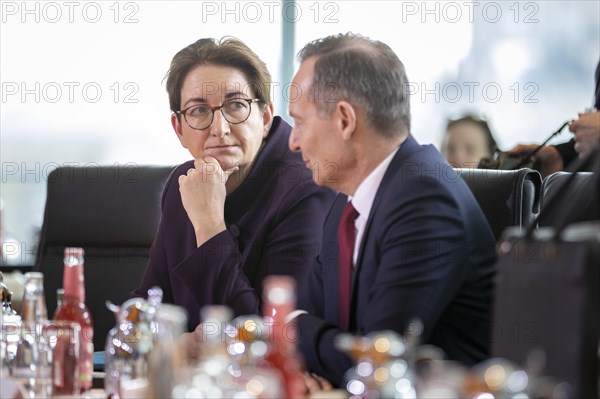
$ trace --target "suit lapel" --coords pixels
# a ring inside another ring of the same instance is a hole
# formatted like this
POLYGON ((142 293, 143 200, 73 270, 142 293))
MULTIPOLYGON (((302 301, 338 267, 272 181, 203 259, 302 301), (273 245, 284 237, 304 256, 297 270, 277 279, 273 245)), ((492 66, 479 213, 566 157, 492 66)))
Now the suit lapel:
MULTIPOLYGON (((323 280, 324 298, 331 298, 325 302, 326 319, 333 320, 334 314, 339 325, 339 261, 337 235, 337 230, 343 209, 348 199, 347 195, 339 194, 324 225, 323 238, 328 237, 323 243, 325 247, 321 249, 322 276, 323 280)), ((365 245, 369 238, 374 215, 377 211, 387 187, 403 164, 406 159, 422 148, 410 134, 394 157, 385 173, 374 200, 365 228, 360 246, 356 264, 353 268, 350 321, 350 330, 355 327, 356 308, 355 304, 356 298, 356 292, 355 288, 358 275, 362 267, 365 245)))
POLYGON ((364 254, 365 245, 369 238, 373 219, 379 207, 385 192, 390 182, 402 167, 406 159, 410 157, 414 153, 422 148, 414 138, 410 134, 405 141, 401 145, 396 154, 389 165, 379 186, 367 221, 360 245, 357 261, 353 270, 352 293, 352 301, 354 301, 356 280, 361 268, 364 254))

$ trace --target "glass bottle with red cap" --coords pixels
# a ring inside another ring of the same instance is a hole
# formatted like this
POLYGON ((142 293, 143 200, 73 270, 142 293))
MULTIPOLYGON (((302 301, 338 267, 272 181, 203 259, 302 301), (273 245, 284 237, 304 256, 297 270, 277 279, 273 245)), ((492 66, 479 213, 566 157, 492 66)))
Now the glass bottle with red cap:
POLYGON ((64 252, 64 265, 63 284, 64 294, 61 305, 56 311, 54 316, 54 320, 61 320, 77 322, 81 326, 80 349, 80 363, 79 367, 80 389, 82 393, 92 388, 93 357, 93 322, 90 312, 85 304, 84 267, 84 249, 76 247, 67 247, 64 252))
POLYGON ((266 359, 280 371, 283 377, 285 396, 289 398, 299 398, 305 396, 305 387, 303 375, 304 365, 296 347, 297 334, 295 322, 286 320, 288 315, 296 308, 296 285, 293 277, 272 275, 265 278, 263 294, 264 299, 263 304, 265 327, 270 328, 271 340, 271 350, 266 359))

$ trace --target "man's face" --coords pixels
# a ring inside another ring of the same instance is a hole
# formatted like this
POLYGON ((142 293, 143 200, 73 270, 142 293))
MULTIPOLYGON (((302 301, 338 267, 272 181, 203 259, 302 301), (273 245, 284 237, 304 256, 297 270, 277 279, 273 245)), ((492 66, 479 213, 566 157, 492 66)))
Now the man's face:
POLYGON ((312 57, 303 62, 293 80, 292 87, 297 89, 296 95, 290 97, 289 114, 294 120, 294 126, 289 141, 290 150, 302 152, 302 156, 308 168, 313 171, 313 178, 316 183, 336 189, 339 183, 339 174, 343 152, 343 146, 339 139, 335 118, 320 115, 315 103, 315 94, 311 89, 316 58, 312 57))
MULTIPOLYGON (((253 102, 250 106, 250 114, 247 120, 238 124, 232 124, 226 121, 220 110, 215 111, 212 124, 208 128, 201 130, 196 130, 191 128, 182 115, 178 120, 177 115, 172 114, 172 125, 181 143, 191 154, 196 159, 210 156, 215 157, 224 170, 230 169, 236 166, 242 167, 251 163, 254 159, 260 148, 262 140, 268 133, 273 118, 272 107, 253 102)), ((212 65, 200 65, 191 70, 186 77, 182 86, 180 110, 193 106, 204 105, 211 107, 216 107, 231 99, 253 99, 254 95, 243 73, 237 68, 212 65)))

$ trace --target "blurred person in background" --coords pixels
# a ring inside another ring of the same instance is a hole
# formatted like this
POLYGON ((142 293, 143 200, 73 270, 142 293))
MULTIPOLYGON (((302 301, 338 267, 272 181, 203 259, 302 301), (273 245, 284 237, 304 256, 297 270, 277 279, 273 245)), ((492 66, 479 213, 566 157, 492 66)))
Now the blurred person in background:
POLYGON ((444 156, 450 165, 456 168, 476 168, 482 158, 487 158, 491 159, 497 150, 497 145, 487 121, 472 115, 466 115, 458 119, 449 120, 447 124, 441 147, 441 152, 444 156))
MULTIPOLYGON (((164 301, 184 307, 188 313, 188 330, 193 331, 200 322, 200 311, 203 306, 213 304, 226 305, 233 310, 234 315, 259 314, 263 279, 268 275, 290 275, 297 279, 306 274, 320 242, 322 221, 335 195, 332 191, 315 185, 299 154, 290 151, 287 146, 291 128, 282 118, 275 116, 270 94, 271 76, 264 62, 242 42, 233 38, 201 39, 180 50, 172 60, 166 79, 171 111, 171 121, 176 137, 194 159, 177 166, 167 181, 162 198, 162 216, 142 281, 134 295, 146 297, 149 287, 158 286, 163 289, 164 301)), ((193 333, 188 341, 193 351, 193 333)))
MULTIPOLYGON (((595 78, 595 87, 594 110, 578 114, 578 118, 569 123, 569 130, 573 133, 574 137, 570 141, 556 145, 545 146, 534 156, 540 165, 540 171, 543 177, 562 170, 568 170, 569 164, 578 157, 583 157, 587 154, 594 148, 600 147, 600 61, 596 67, 595 78)), ((516 156, 523 156, 535 150, 539 146, 536 144, 518 144, 509 151, 510 154, 516 156)))

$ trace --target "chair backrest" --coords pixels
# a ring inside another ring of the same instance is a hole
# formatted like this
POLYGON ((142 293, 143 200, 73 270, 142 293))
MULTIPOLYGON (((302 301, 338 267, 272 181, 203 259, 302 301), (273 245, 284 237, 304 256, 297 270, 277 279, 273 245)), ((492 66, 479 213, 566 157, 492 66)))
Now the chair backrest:
POLYGON ((537 171, 525 168, 513 171, 467 168, 469 169, 455 169, 465 181, 471 190, 488 221, 497 240, 501 237, 503 230, 509 226, 525 227, 534 221, 539 211, 541 187, 542 182, 541 175, 537 171))
POLYGON ((161 212, 161 198, 165 183, 173 167, 156 167, 128 164, 124 165, 85 167, 59 167, 48 176, 46 205, 35 269, 44 273, 44 285, 49 317, 53 316, 56 306, 56 290, 62 286, 64 248, 68 246, 84 247, 85 252, 85 278, 86 302, 94 322, 94 350, 104 350, 106 334, 115 323, 114 316, 106 309, 105 301, 109 300, 120 305, 138 285, 147 262, 149 250, 159 223, 161 212))
MULTIPOLYGON (((560 240, 552 240, 556 232, 551 228, 541 228, 529 239, 523 239, 521 235, 507 236, 508 241, 516 243, 510 251, 503 250, 496 266, 498 272, 495 281, 495 286, 491 356, 495 358, 504 358, 523 367, 543 368, 539 374, 557 378, 570 384, 568 395, 547 395, 557 397, 588 398, 598 398, 598 345, 600 334, 600 274, 600 222, 585 222, 571 225, 562 231, 560 240)), ((529 397, 546 396, 539 392, 529 397)))
POLYGON ((541 192, 542 192, 539 223, 540 227, 547 226, 559 227, 557 224, 568 224, 587 221, 599 220, 600 216, 598 175, 591 172, 579 172, 574 177, 574 181, 565 189, 562 188, 563 184, 568 180, 572 173, 566 172, 557 172, 548 176, 543 180, 541 192), (555 206, 548 208, 551 199, 562 191, 564 192, 563 197, 555 206))

